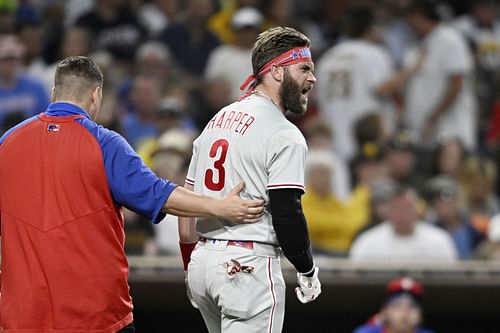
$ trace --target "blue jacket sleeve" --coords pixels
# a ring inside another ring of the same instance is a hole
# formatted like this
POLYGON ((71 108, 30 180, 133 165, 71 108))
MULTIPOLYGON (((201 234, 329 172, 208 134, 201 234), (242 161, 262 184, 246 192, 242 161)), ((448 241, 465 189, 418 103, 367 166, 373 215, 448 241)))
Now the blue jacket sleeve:
POLYGON ((153 171, 148 168, 124 138, 116 134, 112 139, 102 146, 105 166, 109 186, 113 197, 116 202, 150 219, 155 223, 161 222, 165 215, 161 210, 170 195, 177 185, 167 180, 159 178, 153 171))
POLYGON ((93 122, 87 119, 79 119, 78 121, 91 132, 100 145, 102 152, 107 179, 111 194, 115 202, 128 208, 150 219, 154 223, 158 223, 164 218, 165 214, 160 211, 177 185, 167 180, 161 179, 150 169, 146 166, 142 160, 123 137, 117 133, 97 125, 93 122))

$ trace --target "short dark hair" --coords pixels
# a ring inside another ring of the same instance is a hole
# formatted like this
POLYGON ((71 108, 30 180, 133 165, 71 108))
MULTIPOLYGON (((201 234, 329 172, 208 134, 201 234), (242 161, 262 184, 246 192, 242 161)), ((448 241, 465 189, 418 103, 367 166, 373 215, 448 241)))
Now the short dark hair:
MULTIPOLYGON (((311 44, 309 38, 302 33, 290 27, 274 27, 259 34, 253 48, 252 55, 252 62, 253 74, 256 76, 261 68, 268 62, 282 54, 296 47, 307 47, 311 44)), ((260 84, 260 78, 257 78, 254 85, 260 84)))
POLYGON ((441 17, 439 12, 439 8, 440 2, 437 0, 412 0, 410 4, 406 7, 405 12, 408 14, 413 14, 417 13, 430 20, 436 22, 440 21, 441 17))
POLYGON ((62 93, 67 92, 73 94, 79 91, 92 88, 96 85, 102 88, 104 79, 102 71, 92 59, 82 56, 73 56, 64 59, 58 63, 56 67, 54 80, 56 91, 62 93))
POLYGON ((366 143, 372 142, 373 143, 377 143, 382 135, 383 129, 383 119, 381 115, 375 111, 371 111, 357 119, 354 125, 354 134, 358 147, 362 147, 366 143))
POLYGON ((366 34, 375 24, 375 17, 372 8, 367 6, 358 6, 350 8, 343 24, 343 28, 346 35, 352 38, 359 38, 366 34))

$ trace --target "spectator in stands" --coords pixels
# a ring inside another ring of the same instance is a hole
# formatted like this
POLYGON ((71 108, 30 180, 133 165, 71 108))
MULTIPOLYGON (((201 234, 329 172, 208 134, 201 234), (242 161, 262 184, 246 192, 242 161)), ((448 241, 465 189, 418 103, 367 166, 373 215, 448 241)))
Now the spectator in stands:
POLYGON ((454 242, 460 259, 467 259, 472 255, 475 249, 484 238, 473 226, 467 212, 460 211, 458 201, 458 185, 456 181, 451 178, 444 176, 439 176, 429 180, 427 185, 428 201, 430 205, 430 210, 428 220, 438 226, 442 228, 450 235, 454 242))
POLYGON ((439 141, 437 146, 434 150, 433 154, 430 160, 430 176, 446 175, 457 180, 462 176, 462 170, 466 157, 467 153, 461 140, 457 138, 449 138, 444 140, 439 141))
POLYGON ((203 75, 208 58, 210 54, 220 43, 216 35, 207 29, 207 22, 214 10, 213 4, 211 0, 188 0, 186 6, 186 10, 184 19, 169 25, 159 36, 159 40, 169 47, 176 61, 185 71, 194 76, 199 76, 203 75))
POLYGON ((467 148, 472 148, 476 147, 476 104, 470 79, 473 69, 472 57, 463 37, 455 30, 441 23, 437 10, 436 2, 431 0, 413 0, 406 10, 406 20, 420 40, 419 46, 410 51, 405 58, 405 63, 412 63, 418 57, 425 53, 425 58, 422 65, 417 74, 409 80, 405 94, 405 118, 411 134, 418 144, 434 145, 441 136, 455 136, 461 139, 467 148))
POLYGON ((366 142, 351 163, 351 171, 352 187, 355 187, 360 184, 365 184, 370 185, 373 181, 386 176, 387 172, 385 165, 384 157, 382 148, 378 145, 371 142, 366 142))
POLYGON ((500 21, 498 18, 498 5, 496 1, 492 0, 476 0, 470 2, 470 12, 462 16, 455 20, 454 25, 463 35, 467 40, 472 52, 475 56, 476 69, 475 74, 475 91, 478 97, 480 114, 479 115, 479 130, 483 132, 487 129, 491 111, 495 101, 500 85, 498 74, 498 69, 500 65, 500 21))
POLYGON ((351 183, 349 170, 347 164, 334 153, 332 146, 332 131, 329 125, 324 122, 320 117, 312 117, 305 122, 304 129, 304 133, 309 149, 314 150, 327 150, 331 153, 333 161, 333 171, 331 184, 332 186, 331 190, 338 200, 347 200, 351 195, 351 183))
MULTIPOLYGON (((26 72, 36 78, 45 82, 49 76, 53 79, 53 72, 47 73, 48 66, 42 56, 42 44, 43 40, 42 35, 42 23, 40 18, 37 13, 33 12, 30 16, 24 18, 16 23, 16 32, 19 39, 25 48, 25 52, 23 62, 26 72)), ((49 94, 52 84, 47 90, 49 94)))
POLYGON ((376 112, 367 112, 367 113, 359 117, 356 121, 353 128, 354 136, 356 144, 356 152, 360 152, 363 148, 365 144, 374 144, 380 147, 384 147, 388 138, 388 130, 386 124, 386 122, 380 113, 376 112))
POLYGON ((367 223, 369 215, 369 191, 367 185, 359 185, 353 191, 351 196, 344 200, 338 199, 332 191, 332 183, 335 172, 335 157, 329 150, 311 149, 308 154, 306 161, 306 192, 302 199, 302 205, 307 221, 313 249, 320 253, 339 256, 346 256, 355 233, 367 223))
POLYGON ((149 138, 154 137, 158 134, 158 130, 155 115, 157 109, 162 96, 162 92, 160 82, 154 77, 139 76, 134 79, 131 90, 130 98, 132 110, 124 113, 122 125, 125 137, 132 146, 137 148, 141 142, 149 138))
POLYGON ((175 74, 175 70, 173 68, 172 57, 168 48, 163 44, 156 42, 146 42, 141 45, 137 51, 135 60, 134 69, 136 75, 152 76, 159 79, 163 87, 167 85, 171 75, 175 74))
POLYGON ((500 261, 500 215, 496 214, 498 215, 493 216, 488 225, 487 240, 481 244, 475 253, 474 258, 478 259, 493 260, 500 261))
POLYGON ((149 41, 142 44, 136 52, 133 69, 133 76, 117 82, 117 94, 120 100, 123 108, 131 112, 133 108, 131 101, 131 90, 135 77, 140 76, 156 78, 160 84, 160 88, 163 92, 169 84, 174 82, 178 85, 180 79, 177 72, 175 71, 172 57, 170 52, 165 45, 156 41, 149 41))
POLYGON ((230 3, 220 6, 220 9, 215 14, 211 16, 208 22, 208 25, 211 31, 213 31, 221 42, 229 44, 236 42, 236 37, 234 31, 231 26, 231 20, 235 12, 239 9, 245 7, 257 7, 260 1, 258 0, 235 0, 230 3))
POLYGON ((223 44, 218 47, 211 53, 206 67, 205 76, 206 80, 217 80, 215 79, 225 80, 231 88, 231 100, 236 101, 244 94, 239 88, 246 79, 248 75, 245 73, 252 73, 251 63, 252 49, 258 34, 261 30, 261 26, 263 17, 259 11, 252 7, 244 7, 237 10, 234 14, 231 20, 231 25, 236 37, 234 44, 223 44))
MULTIPOLYGON (((192 152, 192 143, 194 136, 184 131, 177 129, 171 129, 166 131, 158 138, 156 150, 153 153, 153 169, 161 177, 169 176, 180 184, 184 181, 192 152)), ((155 239, 159 249, 159 253, 166 254, 179 254, 178 237, 178 228, 177 217, 172 215, 167 215, 162 222, 154 226, 155 230, 155 239)))
POLYGON ((258 7, 264 16, 263 30, 278 26, 291 26, 304 33, 311 39, 311 50, 313 54, 321 55, 326 48, 331 46, 326 42, 318 22, 310 17, 311 7, 315 6, 307 3, 297 1, 281 0, 271 0, 267 1, 260 1, 258 7))
MULTIPOLYGON (((191 121, 187 116, 185 103, 178 97, 174 95, 162 97, 154 111, 154 119, 157 133, 162 133, 169 132, 173 130, 178 130, 184 132, 187 136, 192 137, 197 132, 194 127, 191 121)), ((158 149, 158 141, 156 136, 150 136, 152 137, 142 139, 137 147, 137 151, 146 164, 152 168, 154 167, 152 154, 158 149)))
POLYGON ((231 103, 231 88, 226 81, 214 79, 216 80, 206 80, 202 90, 198 92, 198 98, 192 99, 198 103, 193 106, 191 115, 198 130, 201 131, 212 117, 223 107, 231 103))
POLYGON ((401 87, 418 68, 419 62, 415 62, 413 66, 399 72, 394 72, 393 64, 388 53, 379 43, 380 38, 372 9, 368 7, 355 7, 350 10, 347 16, 345 27, 347 39, 327 51, 321 58, 317 66, 318 88, 318 94, 320 113, 333 129, 334 137, 333 141, 335 150, 341 158, 349 161, 355 155, 355 144, 353 135, 354 125, 358 118, 367 113, 375 111, 382 115, 389 129, 394 127, 395 119, 394 104, 387 98, 401 87))
POLYGON ((380 178, 373 181, 369 188, 370 192, 370 216, 366 225, 358 231, 356 237, 367 230, 372 228, 389 219, 390 202, 397 188, 397 184, 392 178, 380 178))
POLYGON ((124 221, 124 229, 126 234, 125 245, 125 253, 128 255, 155 255, 159 251, 155 239, 155 230, 152 223, 146 218, 128 209, 123 209, 124 221))
POLYGON ((2 1, 0 4, 0 34, 7 34, 14 33, 14 24, 16 4, 14 1, 2 1))
POLYGON ((431 333, 431 331, 420 328, 422 321, 422 309, 421 300, 423 292, 423 288, 420 283, 407 277, 391 280, 388 284, 385 291, 383 304, 380 312, 367 324, 355 330, 354 333, 431 333))
POLYGON ((139 10, 139 19, 141 23, 148 31, 149 37, 155 37, 169 26, 177 17, 179 9, 179 0, 152 0, 152 1, 144 3, 139 10))
POLYGON ((361 234, 354 242, 350 251, 350 258, 354 260, 366 260, 407 262, 438 261, 454 261, 457 256, 456 250, 452 240, 448 234, 439 228, 419 219, 417 208, 417 195, 415 190, 406 186, 400 186, 396 191, 390 202, 388 220, 361 234))
POLYGON ((109 129, 122 134, 121 121, 119 110, 119 104, 116 96, 113 91, 105 88, 103 94, 103 102, 102 100, 100 111, 96 119, 97 123, 109 129))
MULTIPOLYGON (((58 52, 57 57, 63 59, 72 56, 88 56, 91 49, 91 41, 89 31, 81 27, 71 27, 65 30, 62 39, 58 52)), ((44 69, 41 67, 39 71, 37 68, 33 69, 34 73, 40 78, 49 92, 51 91, 54 84, 54 75, 57 64, 57 61, 44 69)), ((114 81, 112 77, 106 84, 110 84, 114 81)))
POLYGON ((486 235, 488 227, 488 223, 492 216, 500 212, 500 203, 498 198, 494 191, 494 187, 497 180, 497 173, 495 165, 490 159, 474 155, 466 158, 463 169, 461 180, 463 185, 465 202, 464 205, 467 209, 470 216, 471 222, 477 230, 486 235))
POLYGON ((65 57, 76 56, 82 55, 85 56, 89 54, 91 50, 91 39, 90 32, 86 28, 80 27, 73 27, 68 29, 64 33, 60 53, 60 57, 65 58, 65 57))
POLYGON ((387 142, 384 154, 388 173, 388 176, 400 183, 404 183, 418 189, 419 180, 414 172, 415 157, 413 141, 407 132, 396 132, 387 142))
POLYGON ((49 103, 49 98, 46 90, 42 83, 34 78, 21 73, 22 61, 25 49, 15 35, 4 35, 0 37, 0 132, 3 132, 22 120, 38 113, 43 112, 49 103))
POLYGON ((97 0, 93 9, 77 19, 76 26, 84 28, 91 32, 93 51, 105 51, 110 52, 117 61, 128 63, 133 61, 135 51, 143 40, 146 34, 144 28, 139 22, 135 14, 131 9, 127 1, 121 0, 97 0))

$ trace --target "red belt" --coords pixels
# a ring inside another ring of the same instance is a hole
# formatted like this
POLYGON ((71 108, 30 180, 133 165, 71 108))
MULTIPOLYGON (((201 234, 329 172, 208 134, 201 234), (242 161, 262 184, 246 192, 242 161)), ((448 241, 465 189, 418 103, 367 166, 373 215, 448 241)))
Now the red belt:
MULTIPOLYGON (((236 246, 248 249, 253 249, 254 247, 254 242, 252 241, 243 241, 227 240, 227 245, 230 246, 236 246)), ((220 241, 226 241, 224 240, 208 239, 204 237, 200 237, 199 240, 201 242, 220 241)))

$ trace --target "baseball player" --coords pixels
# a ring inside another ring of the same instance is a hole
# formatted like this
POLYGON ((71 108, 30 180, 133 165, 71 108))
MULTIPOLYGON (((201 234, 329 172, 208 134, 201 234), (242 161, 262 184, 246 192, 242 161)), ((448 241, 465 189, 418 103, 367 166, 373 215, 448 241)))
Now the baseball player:
POLYGON ((269 204, 264 215, 255 225, 238 226, 221 219, 201 219, 197 221, 181 218, 179 222, 180 245, 187 275, 188 294, 194 306, 198 307, 210 332, 281 332, 284 316, 285 285, 280 266, 280 255, 282 251, 298 272, 297 298, 304 304, 315 300, 321 292, 318 270, 312 258, 306 221, 301 209, 301 196, 304 191, 304 164, 307 148, 305 140, 300 131, 284 117, 286 111, 302 115, 307 110, 308 94, 316 80, 307 36, 291 28, 275 27, 260 34, 253 48, 252 57, 253 73, 242 86, 242 90, 251 82, 250 88, 240 100, 223 108, 209 121, 201 135, 194 142, 193 154, 185 185, 196 192, 220 198, 241 178, 246 182, 246 190, 240 194, 247 198, 261 198, 269 204))

